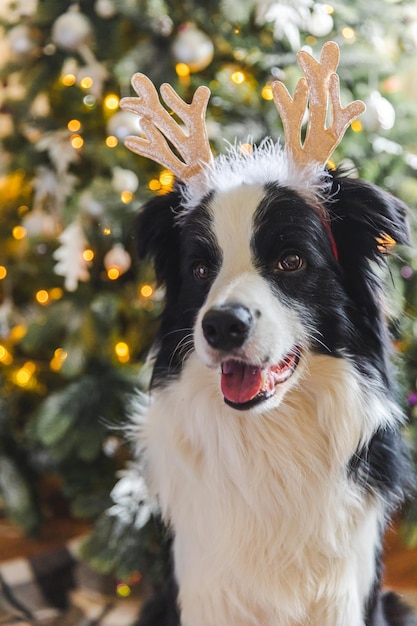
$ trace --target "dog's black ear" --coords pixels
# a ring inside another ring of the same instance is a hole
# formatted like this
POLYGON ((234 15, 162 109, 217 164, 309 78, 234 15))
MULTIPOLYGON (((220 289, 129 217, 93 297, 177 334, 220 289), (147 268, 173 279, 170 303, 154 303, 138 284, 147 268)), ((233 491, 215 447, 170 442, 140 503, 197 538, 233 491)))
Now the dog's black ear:
POLYGON ((331 227, 342 266, 346 267, 355 262, 361 263, 365 259, 381 261, 393 244, 409 244, 409 231, 407 219, 408 209, 404 203, 389 193, 373 185, 357 179, 348 178, 335 173, 333 179, 332 199, 328 206, 331 219, 331 227))
POLYGON ((137 219, 136 237, 139 259, 149 258, 153 262, 158 283, 175 289, 179 280, 179 238, 180 230, 175 218, 181 205, 181 193, 178 189, 169 193, 151 199, 143 208, 137 219))
MULTIPOLYGON (((384 273, 376 270, 376 265, 385 262, 388 252, 395 249, 395 244, 406 244, 410 241, 407 217, 408 210, 405 204, 390 194, 375 186, 360 180, 343 177, 334 173, 332 196, 327 207, 330 215, 330 225, 337 249, 339 265, 345 290, 350 297, 350 307, 349 317, 353 322, 353 328, 362 328, 362 338, 366 336, 366 359, 374 357, 374 365, 379 369, 387 384, 390 384, 390 370, 387 357, 389 343, 382 299, 384 273)), ((363 349, 364 343, 360 338, 356 348, 360 354, 363 349)))

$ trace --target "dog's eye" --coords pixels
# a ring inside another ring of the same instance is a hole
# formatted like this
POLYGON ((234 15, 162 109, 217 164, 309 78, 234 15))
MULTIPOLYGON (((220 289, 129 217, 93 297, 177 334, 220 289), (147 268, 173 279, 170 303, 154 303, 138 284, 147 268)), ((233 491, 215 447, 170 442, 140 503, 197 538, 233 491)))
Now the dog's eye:
POLYGON ((202 263, 196 263, 193 267, 193 273, 195 277, 199 280, 205 280, 209 277, 210 273, 208 267, 202 263))
POLYGON ((304 266, 304 260, 301 256, 294 252, 285 253, 276 263, 274 268, 275 272, 293 272, 300 269, 304 266))

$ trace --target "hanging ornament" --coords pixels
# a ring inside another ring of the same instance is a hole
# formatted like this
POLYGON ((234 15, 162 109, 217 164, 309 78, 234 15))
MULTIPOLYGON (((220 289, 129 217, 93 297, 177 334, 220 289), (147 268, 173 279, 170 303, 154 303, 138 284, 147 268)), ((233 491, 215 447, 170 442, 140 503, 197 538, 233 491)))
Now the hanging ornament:
POLYGON ((91 39, 92 35, 92 28, 90 20, 83 14, 79 12, 78 6, 73 5, 68 11, 57 18, 52 27, 52 40, 57 46, 66 51, 75 52, 81 47, 87 45, 91 39))
POLYGON ((100 17, 104 19, 109 19, 115 16, 117 12, 117 9, 113 0, 96 0, 94 7, 96 14, 100 17))
POLYGON ((54 270, 55 274, 65 277, 64 284, 67 291, 76 291, 79 281, 85 281, 89 280, 88 262, 84 259, 83 254, 88 244, 81 226, 78 220, 74 220, 62 233, 59 238, 61 246, 54 251, 53 256, 57 261, 54 270))
POLYGON ((373 91, 365 101, 366 105, 366 110, 361 119, 364 128, 369 131, 388 130, 394 127, 395 121, 395 110, 391 103, 377 91, 373 91))
POLYGON ((109 135, 116 136, 121 142, 129 135, 136 135, 140 134, 140 120, 136 114, 126 111, 117 111, 109 120, 107 124, 107 131, 109 135))
POLYGON ((173 55, 177 62, 186 64, 191 72, 197 72, 203 70, 210 64, 213 59, 214 53, 214 46, 212 40, 193 23, 185 23, 178 29, 178 33, 174 41, 172 48, 173 55))
POLYGON ((139 183, 138 177, 133 171, 116 166, 113 169, 112 186, 115 191, 119 193, 124 191, 128 191, 133 193, 137 190, 139 183))
POLYGON ((320 3, 315 3, 307 24, 307 27, 310 34, 316 37, 323 37, 327 35, 332 31, 333 27, 333 19, 326 9, 326 6, 320 3))
POLYGON ((131 257, 122 244, 115 244, 107 253, 104 258, 104 265, 107 271, 112 269, 116 269, 120 275, 124 274, 131 266, 131 257))
POLYGON ((8 43, 13 57, 19 62, 27 62, 39 56, 41 52, 41 45, 42 36, 41 31, 33 27, 23 24, 19 24, 10 30, 7 36, 8 43))

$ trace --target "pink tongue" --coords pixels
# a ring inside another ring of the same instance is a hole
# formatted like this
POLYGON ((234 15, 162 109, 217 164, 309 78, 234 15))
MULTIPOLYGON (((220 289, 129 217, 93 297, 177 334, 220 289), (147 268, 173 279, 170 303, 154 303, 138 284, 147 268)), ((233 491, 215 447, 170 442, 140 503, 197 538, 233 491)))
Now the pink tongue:
POLYGON ((262 369, 236 361, 231 360, 224 363, 222 368, 221 385, 221 389, 224 396, 228 401, 235 403, 244 403, 251 400, 261 391, 263 386, 262 375, 262 369))

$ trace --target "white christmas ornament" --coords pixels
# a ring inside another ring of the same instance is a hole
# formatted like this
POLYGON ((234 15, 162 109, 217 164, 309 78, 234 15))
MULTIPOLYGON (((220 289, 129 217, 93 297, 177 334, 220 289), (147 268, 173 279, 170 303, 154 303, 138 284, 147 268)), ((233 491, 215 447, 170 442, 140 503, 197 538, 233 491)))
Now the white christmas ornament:
POLYGON ((323 37, 327 35, 332 31, 333 27, 333 19, 331 15, 326 11, 324 5, 319 3, 315 3, 313 9, 313 10, 308 20, 308 29, 311 35, 318 37, 323 37))
POLYGON ((100 17, 104 19, 109 19, 115 16, 117 9, 113 1, 114 0, 96 0, 94 7, 96 14, 100 17))
POLYGON ((92 34, 92 28, 90 20, 83 14, 77 10, 71 9, 65 13, 58 17, 52 28, 52 39, 57 46, 67 51, 76 51, 81 47, 87 44, 91 38, 92 34))
POLYGON ((139 183, 138 177, 133 171, 116 166, 113 169, 112 187, 116 192, 120 193, 124 191, 129 191, 133 193, 137 190, 139 183))
POLYGON ((177 62, 185 63, 191 72, 197 72, 206 68, 212 61, 214 54, 214 45, 211 39, 205 33, 198 29, 196 25, 192 23, 186 23, 179 28, 178 33, 172 46, 172 51, 177 62))
POLYGON ((140 135, 140 120, 136 114, 126 111, 117 111, 109 120, 107 124, 107 131, 109 135, 116 136, 121 142, 129 135, 140 135))
POLYGON ((106 254, 103 261, 105 266, 106 270, 113 269, 117 269, 121 275, 124 273, 131 267, 131 257, 122 244, 115 244, 111 250, 106 254))
POLYGON ((19 24, 10 30, 7 37, 8 43, 13 56, 19 61, 22 62, 28 61, 36 57, 40 54, 41 32, 37 29, 24 24, 19 24))
POLYGON ((57 261, 54 270, 56 274, 65 277, 64 284, 67 291, 76 291, 79 281, 88 281, 90 277, 88 269, 88 262, 84 261, 83 254, 88 244, 84 232, 78 220, 74 220, 62 233, 59 238, 61 246, 55 250, 53 256, 57 261))
POLYGON ((365 101, 366 106, 366 110, 362 117, 362 122, 365 129, 369 131, 386 130, 393 128, 395 121, 395 110, 392 104, 377 91, 373 91, 365 101))

